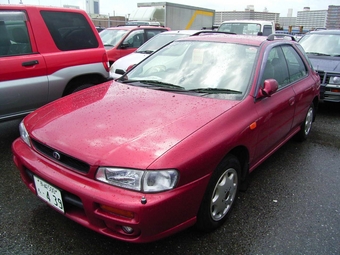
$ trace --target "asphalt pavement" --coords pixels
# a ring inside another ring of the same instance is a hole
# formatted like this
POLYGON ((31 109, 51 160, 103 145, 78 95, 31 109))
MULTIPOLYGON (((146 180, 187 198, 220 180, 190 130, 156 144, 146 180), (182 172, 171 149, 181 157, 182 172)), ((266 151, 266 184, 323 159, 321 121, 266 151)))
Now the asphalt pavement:
POLYGON ((168 255, 255 254, 328 254, 340 254, 340 104, 321 104, 316 121, 313 126, 311 135, 307 141, 300 143, 291 140, 268 159, 250 175, 250 185, 247 191, 239 193, 237 202, 225 224, 213 233, 201 233, 191 228, 172 236, 156 242, 147 244, 134 244, 118 241, 102 235, 79 225, 50 208, 27 189, 20 179, 19 172, 12 161, 11 144, 19 135, 18 129, 19 119, 0 124, 0 255, 13 254, 56 255, 71 254, 87 255, 102 254, 118 255, 147 254, 168 255))

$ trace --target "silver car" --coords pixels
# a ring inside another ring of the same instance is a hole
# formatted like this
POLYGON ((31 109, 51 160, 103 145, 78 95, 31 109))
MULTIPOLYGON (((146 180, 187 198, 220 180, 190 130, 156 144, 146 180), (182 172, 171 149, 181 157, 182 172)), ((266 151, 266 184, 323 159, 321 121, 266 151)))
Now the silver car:
POLYGON ((114 62, 110 69, 110 76, 115 79, 119 78, 126 72, 128 68, 140 62, 152 53, 160 48, 165 45, 177 39, 187 37, 195 34, 196 33, 200 32, 200 30, 175 30, 173 31, 167 31, 159 34, 155 36, 149 40, 141 46, 134 52, 121 58, 114 62))

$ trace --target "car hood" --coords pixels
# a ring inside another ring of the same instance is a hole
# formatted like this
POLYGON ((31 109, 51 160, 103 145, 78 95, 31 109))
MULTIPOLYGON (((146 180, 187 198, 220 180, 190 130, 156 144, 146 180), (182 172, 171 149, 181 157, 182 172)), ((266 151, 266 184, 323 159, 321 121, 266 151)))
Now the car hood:
MULTIPOLYGON (((150 54, 146 54, 138 53, 134 52, 134 53, 129 54, 117 60, 113 65, 110 71, 112 75, 114 75, 116 69, 120 69, 126 71, 128 67, 132 65, 137 64, 147 57, 150 54)), ((120 74, 119 77, 121 76, 120 74)))
POLYGON ((340 74, 340 57, 336 57, 318 56, 308 54, 308 56, 315 70, 319 71, 330 72, 339 72, 340 74))
POLYGON ((79 92, 58 100, 43 107, 30 114, 25 120, 26 127, 32 138, 37 140, 52 148, 84 161, 92 165, 106 165, 125 166, 145 169, 155 160, 191 134, 224 112, 238 104, 238 101, 234 101, 206 98, 190 95, 154 90, 126 85, 115 82, 108 82, 101 85, 79 92))

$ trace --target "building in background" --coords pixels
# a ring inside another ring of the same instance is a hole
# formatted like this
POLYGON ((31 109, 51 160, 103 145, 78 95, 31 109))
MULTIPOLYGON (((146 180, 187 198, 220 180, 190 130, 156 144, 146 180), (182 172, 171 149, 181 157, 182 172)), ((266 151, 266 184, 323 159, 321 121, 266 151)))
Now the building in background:
POLYGON ((220 25, 223 21, 234 20, 264 20, 273 21, 278 24, 280 14, 278 13, 269 12, 266 8, 263 12, 254 11, 254 5, 248 5, 245 9, 244 11, 216 11, 215 14, 215 25, 220 25))
POLYGON ((296 24, 296 19, 298 18, 294 17, 280 17, 279 20, 279 25, 281 28, 281 29, 289 31, 288 30, 288 29, 290 26, 294 27, 298 26, 296 24))
POLYGON ((64 8, 71 8, 80 9, 80 7, 79 6, 71 5, 63 5, 64 8))
POLYGON ((113 16, 97 14, 89 14, 90 17, 96 27, 104 28, 113 27, 124 25, 127 21, 127 18, 123 16, 113 16))
POLYGON ((311 12, 310 7, 305 7, 302 11, 298 11, 297 14, 296 22, 296 26, 302 26, 304 30, 312 30, 320 28, 326 28, 327 15, 328 11, 329 10, 318 10, 312 11, 311 12))
POLYGON ((89 14, 100 14, 99 1, 100 0, 86 0, 86 12, 89 14))
POLYGON ((326 28, 329 29, 340 29, 340 5, 332 5, 328 6, 327 20, 326 24, 326 28))

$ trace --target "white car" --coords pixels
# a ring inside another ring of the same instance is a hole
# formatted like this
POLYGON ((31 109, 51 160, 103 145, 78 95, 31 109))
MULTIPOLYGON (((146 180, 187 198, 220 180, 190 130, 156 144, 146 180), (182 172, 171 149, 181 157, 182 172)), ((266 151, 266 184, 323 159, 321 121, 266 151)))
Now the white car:
POLYGON ((141 46, 134 52, 127 55, 121 58, 114 62, 110 69, 110 75, 114 80, 120 77, 126 72, 129 67, 139 63, 140 62, 152 53, 168 43, 180 38, 187 37, 201 31, 199 30, 175 30, 173 31, 166 31, 159 34, 155 36, 149 40, 141 46))

